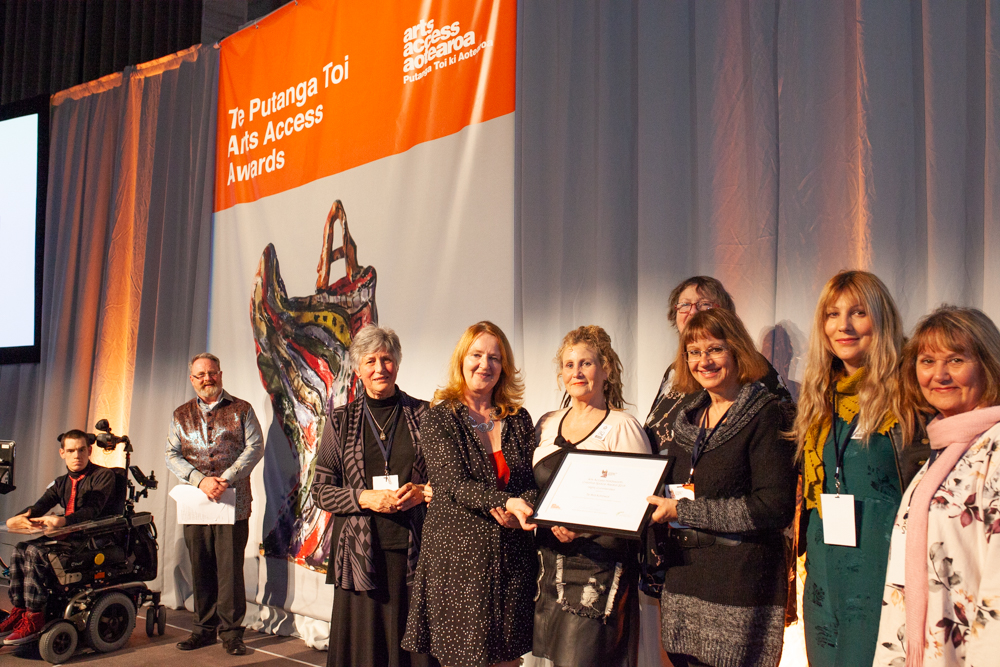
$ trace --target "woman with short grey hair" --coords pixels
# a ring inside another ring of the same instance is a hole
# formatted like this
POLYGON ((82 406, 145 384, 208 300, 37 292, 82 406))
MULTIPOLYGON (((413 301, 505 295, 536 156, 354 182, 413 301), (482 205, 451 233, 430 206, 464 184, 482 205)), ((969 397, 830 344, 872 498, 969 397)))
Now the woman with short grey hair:
POLYGON ((392 358, 396 367, 401 363, 402 353, 399 337, 392 329, 378 326, 374 324, 368 324, 354 338, 349 349, 349 356, 353 370, 360 375, 360 370, 363 360, 370 355, 380 352, 388 353, 392 358))
POLYGON ((327 572, 327 582, 336 585, 327 662, 328 667, 356 665, 384 666, 437 664, 430 656, 408 653, 400 647, 409 608, 410 586, 417 563, 421 532, 426 511, 424 492, 427 474, 420 443, 419 422, 428 407, 428 402, 410 397, 394 384, 402 354, 398 336, 392 330, 372 324, 362 329, 354 338, 349 351, 351 363, 365 390, 346 406, 328 406, 311 494, 319 507, 334 514, 333 553, 327 572))

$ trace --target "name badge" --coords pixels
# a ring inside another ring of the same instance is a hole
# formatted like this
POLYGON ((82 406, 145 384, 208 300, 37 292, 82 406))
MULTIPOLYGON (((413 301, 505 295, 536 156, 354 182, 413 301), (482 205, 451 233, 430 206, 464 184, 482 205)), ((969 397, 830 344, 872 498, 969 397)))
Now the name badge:
POLYGON ((824 544, 852 547, 856 547, 856 528, 854 495, 821 494, 821 504, 823 517, 824 544))
POLYGON ((865 433, 860 431, 859 429, 855 429, 852 433, 850 440, 862 441, 865 437, 865 433))
MULTIPOLYGON (((694 484, 668 484, 667 489, 670 497, 678 500, 682 499, 695 500, 694 484)), ((670 522, 669 525, 674 528, 687 528, 688 526, 683 525, 678 522, 670 522)))
POLYGON ((373 490, 389 490, 394 491, 399 489, 398 475, 383 475, 373 477, 373 490))
POLYGON ((611 425, 607 423, 604 423, 595 431, 593 437, 599 440, 604 441, 605 438, 610 431, 611 425))
POLYGON ((894 525, 891 536, 889 559, 886 576, 886 585, 896 585, 901 587, 905 585, 905 563, 906 541, 906 534, 898 525, 894 525))

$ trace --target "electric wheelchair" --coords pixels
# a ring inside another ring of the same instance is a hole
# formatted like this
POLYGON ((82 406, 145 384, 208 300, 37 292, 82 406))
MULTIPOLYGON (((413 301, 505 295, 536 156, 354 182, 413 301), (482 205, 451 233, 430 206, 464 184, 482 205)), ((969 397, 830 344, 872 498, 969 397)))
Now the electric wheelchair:
POLYGON ((148 477, 136 466, 131 465, 132 446, 127 436, 113 435, 107 420, 102 419, 96 425, 96 443, 106 450, 112 450, 123 442, 126 459, 125 469, 113 469, 116 474, 116 489, 112 507, 115 515, 63 528, 47 530, 41 540, 50 562, 53 575, 49 579, 49 595, 46 608, 46 623, 39 637, 38 646, 41 657, 52 664, 65 662, 72 657, 81 641, 100 653, 118 650, 128 642, 134 629, 138 610, 148 604, 145 620, 147 636, 164 635, 166 624, 166 609, 160 602, 160 591, 150 591, 145 582, 156 578, 158 561, 157 533, 152 515, 147 512, 135 512, 135 503, 159 485, 153 472, 148 477))

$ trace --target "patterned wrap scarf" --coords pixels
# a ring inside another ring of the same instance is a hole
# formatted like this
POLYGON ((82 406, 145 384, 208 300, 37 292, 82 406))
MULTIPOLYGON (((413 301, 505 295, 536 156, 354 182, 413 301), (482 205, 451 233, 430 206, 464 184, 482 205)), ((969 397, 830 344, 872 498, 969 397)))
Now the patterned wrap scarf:
MULTIPOLYGON (((820 498, 824 488, 825 472, 823 461, 824 446, 829 436, 832 425, 823 418, 812 423, 806 433, 803 450, 804 497, 806 510, 816 508, 822 518, 820 498)), ((866 374, 866 368, 861 368, 853 374, 838 380, 833 391, 828 396, 829 403, 833 403, 833 392, 837 393, 837 414, 846 423, 851 424, 860 410, 858 389, 866 374)), ((888 412, 876 432, 885 435, 898 421, 888 412)))
POLYGON ((1000 406, 968 411, 948 418, 937 418, 928 425, 927 430, 931 448, 941 452, 918 483, 911 496, 906 527, 905 558, 906 662, 907 667, 922 667, 925 647, 925 628, 929 587, 927 571, 928 551, 927 536, 931 499, 961 458, 983 433, 1000 421, 1000 406))
MULTIPOLYGON (((331 559, 334 570, 334 581, 341 590, 364 591, 376 590, 375 542, 371 511, 348 513, 331 559)), ((364 424, 362 396, 350 403, 330 412, 335 416, 326 424, 337 429, 340 442, 344 442, 343 487, 362 490, 366 489, 363 435, 364 424)), ((410 481, 415 484, 424 484, 427 480, 426 465, 423 457, 418 423, 420 418, 427 409, 427 404, 411 397, 399 390, 403 420, 401 424, 407 427, 413 441, 415 458, 410 481)), ((420 531, 427 506, 422 504, 410 509, 411 527, 407 552, 407 583, 411 583, 416 570, 420 545, 420 531)), ((334 522, 330 521, 328 530, 332 530, 334 522)))

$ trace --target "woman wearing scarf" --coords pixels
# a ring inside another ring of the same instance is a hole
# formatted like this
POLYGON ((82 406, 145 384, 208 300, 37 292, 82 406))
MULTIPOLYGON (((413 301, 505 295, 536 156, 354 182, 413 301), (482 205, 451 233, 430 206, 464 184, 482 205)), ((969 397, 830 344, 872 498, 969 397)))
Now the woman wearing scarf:
POLYGON ((881 603, 879 591, 884 578, 892 523, 904 489, 919 467, 919 447, 904 447, 911 439, 912 430, 899 422, 901 399, 896 370, 903 342, 901 319, 887 288, 875 275, 860 271, 841 271, 823 289, 817 305, 795 425, 803 467, 803 504, 799 543, 805 545, 807 574, 803 594, 803 616, 807 654, 811 667, 855 667, 872 662, 881 603))
POLYGON ((399 646, 405 629, 424 516, 424 486, 427 476, 421 445, 420 423, 428 408, 427 402, 407 396, 395 383, 402 352, 399 339, 392 330, 369 324, 355 336, 349 351, 352 364, 365 389, 351 403, 334 409, 332 397, 322 435, 311 493, 318 506, 334 514, 331 556, 326 581, 335 585, 327 666, 412 667, 437 664, 430 656, 407 652, 399 646))
POLYGON ((932 667, 983 666, 1000 664, 1000 528, 1000 333, 992 321, 979 310, 944 306, 920 322, 903 352, 902 385, 905 404, 920 421, 925 421, 933 455, 907 489, 895 521, 874 666, 932 667))

